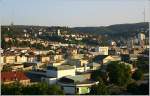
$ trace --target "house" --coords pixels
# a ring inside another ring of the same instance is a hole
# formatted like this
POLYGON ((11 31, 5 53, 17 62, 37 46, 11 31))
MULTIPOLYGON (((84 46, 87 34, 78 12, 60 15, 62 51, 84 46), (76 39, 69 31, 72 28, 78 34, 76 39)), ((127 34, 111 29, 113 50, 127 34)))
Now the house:
POLYGON ((33 62, 37 61, 37 57, 34 55, 28 55, 27 58, 27 62, 33 62))
POLYGON ((55 55, 51 55, 50 57, 52 61, 58 61, 63 59, 63 55, 57 54, 55 55))
POLYGON ((12 71, 13 70, 23 69, 24 67, 24 65, 22 64, 11 64, 12 71))
POLYGON ((27 56, 23 55, 20 55, 16 56, 16 62, 18 63, 22 63, 27 62, 27 56))
POLYGON ((9 64, 17 62, 16 61, 15 54, 8 54, 4 56, 4 63, 9 63, 9 64))
POLYGON ((90 69, 89 65, 88 67, 86 63, 84 66, 76 66, 76 72, 77 72, 81 73, 86 72, 90 70, 90 69))
POLYGON ((39 80, 43 82, 47 82, 49 84, 56 84, 58 79, 65 76, 75 76, 75 67, 74 66, 66 65, 61 65, 57 66, 47 66, 47 69, 45 70, 39 70, 39 69, 31 71, 29 73, 31 80, 35 79, 39 81, 39 80))
POLYGON ((49 66, 58 66, 63 64, 67 61, 64 60, 60 60, 62 61, 55 61, 50 63, 49 66))
POLYGON ((98 82, 91 80, 85 76, 83 75, 78 75, 74 76, 67 76, 63 77, 58 80, 57 84, 61 86, 62 90, 66 93, 65 94, 75 95, 73 94, 88 94, 90 91, 91 86, 94 85, 98 84, 98 82))
POLYGON ((101 47, 99 46, 95 48, 95 51, 100 53, 100 55, 108 55, 108 47, 101 47))
POLYGON ((129 50, 126 48, 121 48, 121 54, 129 54, 129 50))
POLYGON ((106 55, 100 55, 96 56, 93 60, 98 63, 102 64, 106 64, 112 61, 120 61, 121 60, 120 56, 116 56, 106 55))
POLYGON ((101 65, 99 63, 93 62, 91 63, 88 64, 88 65, 90 68, 90 70, 98 70, 99 69, 101 65))
POLYGON ((0 64, 3 64, 4 62, 4 57, 1 53, 0 60, 0 64))
POLYGON ((60 78, 64 76, 71 75, 71 76, 75 76, 75 66, 65 65, 62 65, 58 66, 48 66, 46 71, 46 75, 50 77, 60 78))
POLYGON ((37 60, 43 63, 47 63, 50 62, 50 56, 46 55, 38 55, 37 58, 37 60))
POLYGON ((16 72, 1 72, 1 80, 3 84, 10 84, 15 82, 18 81, 22 84, 24 85, 28 85, 30 83, 30 79, 25 75, 25 73, 17 71, 18 72, 14 71, 16 72))
POLYGON ((77 66, 85 66, 83 65, 88 64, 88 60, 80 59, 72 59, 74 60, 70 60, 70 64, 77 66))

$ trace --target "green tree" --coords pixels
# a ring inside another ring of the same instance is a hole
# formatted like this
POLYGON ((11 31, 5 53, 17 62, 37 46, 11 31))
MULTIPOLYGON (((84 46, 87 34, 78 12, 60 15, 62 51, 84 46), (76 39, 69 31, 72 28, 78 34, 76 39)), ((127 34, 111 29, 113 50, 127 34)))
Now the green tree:
POLYGON ((137 62, 137 67, 144 73, 148 73, 149 71, 149 58, 144 57, 140 56, 139 55, 137 62))
POLYGON ((127 86, 127 92, 134 94, 134 95, 138 93, 138 86, 135 82, 130 84, 127 86))
POLYGON ((149 84, 144 84, 138 85, 134 82, 130 84, 127 86, 127 92, 128 92, 134 95, 148 95, 149 93, 149 84))
POLYGON ((133 73, 132 78, 135 80, 141 80, 143 78, 143 74, 141 70, 139 70, 139 69, 134 72, 136 73, 133 73))
POLYGON ((54 85, 50 85, 48 92, 49 95, 63 95, 65 93, 61 90, 60 86, 59 86, 55 84, 54 85))
POLYGON ((107 77, 108 79, 107 73, 103 72, 99 69, 100 70, 94 70, 96 71, 92 72, 91 77, 93 80, 98 81, 100 79, 101 79, 105 82, 107 82, 107 77))
POLYGON ((16 83, 5 85, 3 83, 1 87, 2 91, 2 95, 22 95, 22 85, 18 82, 14 82, 16 83))
POLYGON ((2 72, 5 72, 12 71, 12 67, 9 65, 4 65, 2 69, 2 72))
POLYGON ((31 85, 24 86, 21 84, 17 82, 14 82, 16 83, 6 85, 2 84, 1 89, 2 87, 2 95, 62 95, 65 93, 61 90, 60 86, 56 85, 49 85, 46 83, 39 83, 31 85))
POLYGON ((90 94, 93 95, 106 95, 110 94, 108 87, 104 84, 104 83, 100 78, 99 83, 98 85, 93 85, 91 88, 90 94))
POLYGON ((110 62, 107 66, 107 70, 110 81, 110 82, 120 86, 123 86, 129 83, 131 79, 131 70, 129 66, 123 63, 117 62, 119 61, 115 62, 117 61, 113 62, 110 62))

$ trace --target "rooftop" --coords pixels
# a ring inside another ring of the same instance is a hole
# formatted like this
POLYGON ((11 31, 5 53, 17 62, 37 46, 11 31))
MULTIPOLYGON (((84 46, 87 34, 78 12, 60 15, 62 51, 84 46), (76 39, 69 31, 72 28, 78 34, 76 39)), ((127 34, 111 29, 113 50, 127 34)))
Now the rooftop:
POLYGON ((17 72, 2 72, 1 74, 1 78, 2 82, 11 81, 15 81, 16 79, 19 80, 28 80, 29 79, 25 74, 25 73, 19 71, 17 72))
POLYGON ((47 69, 50 70, 65 70, 74 69, 76 67, 69 65, 61 65, 57 66, 48 66, 47 69))

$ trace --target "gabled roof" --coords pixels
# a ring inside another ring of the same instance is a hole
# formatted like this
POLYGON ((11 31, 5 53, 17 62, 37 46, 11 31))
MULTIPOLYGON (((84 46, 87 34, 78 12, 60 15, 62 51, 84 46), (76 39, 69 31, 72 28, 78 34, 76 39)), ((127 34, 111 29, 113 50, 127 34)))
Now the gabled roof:
POLYGON ((16 72, 1 72, 1 78, 2 82, 10 81, 21 80, 29 80, 29 78, 22 72, 18 72, 20 71, 16 72))

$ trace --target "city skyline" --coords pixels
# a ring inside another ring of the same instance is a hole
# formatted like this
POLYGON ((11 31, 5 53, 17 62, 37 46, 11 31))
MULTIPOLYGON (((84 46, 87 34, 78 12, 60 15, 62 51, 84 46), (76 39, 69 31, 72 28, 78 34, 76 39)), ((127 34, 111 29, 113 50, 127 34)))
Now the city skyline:
POLYGON ((87 0, 76 0, 78 1, 70 0, 63 0, 59 1, 49 0, 45 0, 43 3, 43 0, 29 0, 21 0, 23 1, 15 0, 11 0, 13 1, 7 0, 1 0, 0 3, 0 7, 1 6, 0 10, 2 14, 0 16, 2 25, 10 25, 12 21, 15 25, 32 25, 53 26, 68 26, 72 27, 83 26, 104 26, 116 24, 131 23, 145 22, 144 21, 144 17, 143 13, 145 7, 145 21, 148 22, 150 17, 149 12, 149 8, 148 3, 150 3, 146 0, 140 1, 141 0, 136 0, 128 1, 130 0, 123 1, 119 0, 115 1, 113 0, 101 1, 95 0, 91 1, 87 0))

